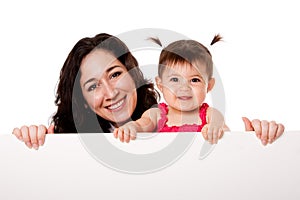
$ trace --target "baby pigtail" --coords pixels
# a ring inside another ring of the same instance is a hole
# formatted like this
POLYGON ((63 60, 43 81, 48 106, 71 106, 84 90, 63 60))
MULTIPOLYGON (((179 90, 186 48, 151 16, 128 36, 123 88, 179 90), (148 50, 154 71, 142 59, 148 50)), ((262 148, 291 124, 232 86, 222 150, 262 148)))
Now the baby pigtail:
POLYGON ((211 45, 215 44, 217 42, 221 41, 223 39, 221 35, 219 34, 217 34, 217 36, 216 34, 210 44, 211 45))
POLYGON ((157 44, 161 47, 162 47, 162 44, 160 40, 158 39, 160 38, 155 37, 157 38, 151 37, 147 39, 157 44))

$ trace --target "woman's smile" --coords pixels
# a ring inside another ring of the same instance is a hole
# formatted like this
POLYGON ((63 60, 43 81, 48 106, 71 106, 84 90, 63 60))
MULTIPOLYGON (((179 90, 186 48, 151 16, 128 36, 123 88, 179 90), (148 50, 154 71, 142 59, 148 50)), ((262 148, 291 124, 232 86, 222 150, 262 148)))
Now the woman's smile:
POLYGON ((126 98, 126 95, 125 97, 115 103, 112 104, 108 106, 106 106, 107 109, 112 112, 116 112, 120 110, 124 107, 126 98))

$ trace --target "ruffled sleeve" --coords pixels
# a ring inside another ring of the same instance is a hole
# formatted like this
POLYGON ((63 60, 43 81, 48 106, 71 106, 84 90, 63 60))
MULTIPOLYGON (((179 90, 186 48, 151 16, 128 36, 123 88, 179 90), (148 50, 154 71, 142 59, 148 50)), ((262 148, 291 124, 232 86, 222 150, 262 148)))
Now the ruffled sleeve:
POLYGON ((158 124, 157 131, 160 132, 161 130, 167 122, 168 121, 167 116, 168 112, 168 108, 166 104, 164 103, 160 103, 158 106, 159 110, 160 108, 160 114, 161 112, 160 118, 158 122, 158 124))

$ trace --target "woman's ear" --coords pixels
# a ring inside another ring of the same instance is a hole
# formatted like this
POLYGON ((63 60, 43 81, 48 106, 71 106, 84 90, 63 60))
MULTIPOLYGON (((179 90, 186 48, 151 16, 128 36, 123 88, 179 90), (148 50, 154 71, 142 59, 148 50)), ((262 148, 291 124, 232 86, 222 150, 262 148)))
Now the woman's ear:
POLYGON ((213 88, 215 84, 215 78, 211 78, 208 83, 207 92, 207 93, 211 91, 213 88))
POLYGON ((87 103, 84 103, 84 107, 86 112, 89 114, 91 113, 91 110, 87 103))
POLYGON ((161 78, 157 76, 155 79, 157 87, 160 91, 161 93, 162 91, 162 87, 163 89, 162 85, 162 81, 161 78))

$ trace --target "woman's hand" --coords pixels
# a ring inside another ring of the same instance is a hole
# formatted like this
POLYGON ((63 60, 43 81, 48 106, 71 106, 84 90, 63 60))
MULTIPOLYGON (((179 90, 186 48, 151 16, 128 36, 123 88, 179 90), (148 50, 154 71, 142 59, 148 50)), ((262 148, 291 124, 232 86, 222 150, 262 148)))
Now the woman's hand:
POLYGON ((244 117, 242 119, 244 123, 246 132, 247 131, 255 131, 257 138, 259 138, 261 141, 263 145, 271 144, 283 134, 285 128, 283 124, 277 123, 274 121, 270 121, 262 120, 255 119, 251 121, 248 118, 244 117))
POLYGON ((54 133, 54 125, 50 125, 48 129, 43 125, 38 126, 34 125, 30 125, 32 126, 23 126, 20 128, 14 128, 12 134, 16 136, 20 141, 24 142, 27 147, 31 149, 32 148, 38 150, 39 147, 44 145, 45 139, 46 134, 53 133, 54 133))

